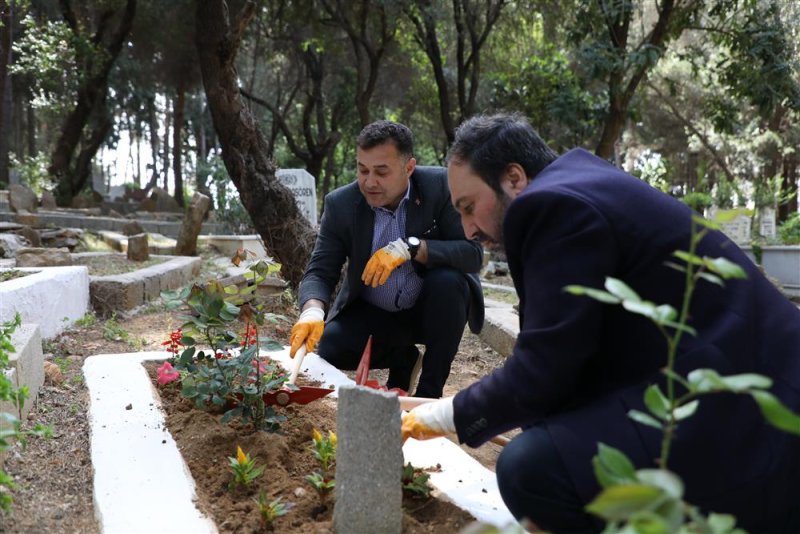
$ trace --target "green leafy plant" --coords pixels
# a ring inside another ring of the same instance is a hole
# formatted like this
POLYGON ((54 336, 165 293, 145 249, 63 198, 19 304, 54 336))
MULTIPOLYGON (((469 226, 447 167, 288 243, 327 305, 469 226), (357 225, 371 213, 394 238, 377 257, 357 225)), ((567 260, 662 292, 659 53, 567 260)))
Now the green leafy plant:
POLYGON ((331 476, 327 476, 321 472, 318 471, 305 476, 305 480, 311 484, 318 494, 323 502, 335 487, 335 479, 331 476))
POLYGON ((248 487, 254 480, 262 475, 266 466, 257 466, 255 458, 250 458, 237 444, 237 453, 235 457, 228 457, 229 463, 233 476, 229 486, 230 488, 241 487, 248 487))
POLYGON ((325 473, 335 464, 335 459, 337 444, 337 435, 330 430, 328 436, 323 436, 319 430, 314 429, 312 435, 312 449, 316 458, 325 473))
POLYGON ((73 323, 78 327, 83 328, 88 328, 94 326, 97 322, 97 318, 95 314, 91 312, 87 312, 84 316, 77 320, 73 323))
POLYGON ((788 245, 795 245, 800 244, 800 213, 794 213, 783 223, 778 228, 778 234, 783 244, 788 245))
MULTIPOLYGON (((171 363, 181 376, 181 395, 194 401, 197 407, 225 410, 222 419, 223 423, 238 417, 244 422, 252 422, 257 429, 276 430, 285 418, 264 402, 264 395, 275 391, 287 385, 288 373, 278 364, 263 360, 258 355, 262 344, 269 348, 283 348, 278 342, 258 336, 258 327, 274 314, 263 313, 263 304, 258 304, 254 297, 257 286, 267 275, 280 269, 280 265, 262 260, 251 265, 245 275, 246 287, 224 286, 215 281, 174 292, 162 293, 170 310, 185 305, 190 313, 181 317, 186 320, 181 329, 174 331, 164 345, 175 355, 171 363)), ((240 262, 246 254, 241 250, 234 258, 235 263, 240 262)))
POLYGON ((264 492, 261 492, 257 499, 253 499, 256 502, 260 517, 263 525, 268 525, 280 517, 286 515, 293 506, 293 503, 282 503, 280 497, 270 501, 264 492))
MULTIPOLYGON (((52 429, 48 427, 38 424, 31 430, 23 430, 19 416, 25 401, 28 396, 28 387, 23 387, 16 389, 5 371, 10 367, 9 358, 15 349, 11 342, 11 335, 21 323, 21 318, 18 312, 13 320, 0 323, 0 401, 10 402, 17 407, 18 413, 0 412, 0 453, 3 453, 9 449, 14 441, 19 442, 24 448, 28 436, 52 437, 52 429)), ((12 504, 12 499, 7 490, 13 489, 15 485, 11 477, 0 468, 0 509, 8 511, 12 504)))
POLYGON ((129 334, 117 319, 116 314, 114 314, 102 325, 102 334, 104 339, 108 341, 128 341, 129 334))
POLYGON ((428 497, 432 489, 428 483, 430 475, 415 467, 409 462, 404 465, 402 473, 402 484, 403 490, 412 494, 428 497))
POLYGON ((679 422, 692 416, 697 411, 700 396, 722 392, 751 395, 769 423, 785 431, 800 435, 800 416, 793 413, 768 391, 772 384, 771 378, 755 374, 722 376, 712 369, 696 369, 684 377, 674 372, 675 361, 680 340, 684 334, 696 335, 696 331, 688 323, 691 300, 696 286, 701 280, 723 286, 726 279, 745 278, 746 274, 739 266, 724 258, 699 257, 696 253, 698 244, 708 232, 738 214, 737 210, 719 213, 713 222, 693 215, 689 251, 677 251, 672 254, 683 263, 667 263, 685 275, 684 294, 680 311, 667 304, 660 305, 644 300, 622 281, 610 277, 606 279, 605 290, 569 285, 564 290, 575 295, 585 295, 604 303, 621 305, 628 311, 645 316, 658 328, 667 341, 666 393, 657 384, 649 385, 644 394, 644 403, 649 413, 632 409, 627 415, 637 422, 661 430, 663 434, 657 469, 635 469, 632 463, 621 451, 600 443, 597 456, 593 460, 594 472, 603 490, 585 509, 607 521, 606 532, 705 532, 720 534, 743 532, 735 527, 736 521, 732 515, 712 513, 705 518, 697 508, 683 501, 684 489, 681 479, 668 469, 671 446, 679 422))
POLYGON ((337 435, 331 431, 325 437, 319 430, 314 429, 312 433, 312 450, 316 459, 320 465, 321 469, 305 477, 305 480, 309 482, 315 489, 320 497, 320 499, 324 501, 326 497, 335 487, 335 480, 331 471, 335 464, 335 459, 337 444, 337 435))

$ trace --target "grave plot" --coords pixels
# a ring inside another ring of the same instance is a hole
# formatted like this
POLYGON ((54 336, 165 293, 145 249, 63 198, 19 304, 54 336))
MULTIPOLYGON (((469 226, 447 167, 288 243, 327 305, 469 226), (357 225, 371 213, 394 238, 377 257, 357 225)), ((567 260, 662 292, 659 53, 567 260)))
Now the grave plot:
POLYGON ((62 332, 89 311, 89 276, 86 266, 62 266, 56 267, 18 268, 13 270, 30 274, 19 276, 0 282, 0 321, 13 320, 15 313, 20 313, 23 323, 39 324, 42 338, 51 338, 62 332))
MULTIPOLYGON (((192 277, 198 274, 201 264, 201 258, 194 257, 151 256, 155 260, 162 260, 158 263, 149 265, 143 268, 124 273, 101 276, 90 276, 90 291, 92 308, 99 316, 108 316, 117 311, 130 310, 159 297, 162 291, 171 290, 186 285, 192 277)), ((77 263, 87 262, 92 258, 109 255, 105 253, 73 253, 73 261, 77 263)), ((115 256, 125 258, 124 254, 115 256)))
MULTIPOLYGON (((91 399, 92 451, 96 513, 105 532, 166 530, 165 525, 181 525, 180 532, 234 532, 251 525, 229 513, 224 521, 211 522, 214 507, 222 507, 231 492, 226 485, 230 479, 229 460, 222 456, 214 467, 203 469, 202 478, 217 477, 210 496, 187 472, 184 460, 191 464, 197 448, 206 449, 220 441, 226 456, 236 458, 236 445, 240 445, 248 456, 256 457, 259 465, 289 462, 289 453, 305 451, 308 464, 293 463, 297 482, 286 485, 273 478, 266 482, 267 500, 281 499, 283 503, 298 502, 275 527, 278 532, 300 532, 316 523, 303 523, 303 514, 314 514, 302 502, 318 502, 311 485, 303 483, 303 475, 311 471, 315 465, 311 450, 311 430, 324 423, 318 414, 336 408, 335 394, 305 406, 295 406, 290 415, 308 410, 315 418, 299 427, 286 423, 281 436, 261 431, 247 437, 219 423, 210 414, 178 413, 179 420, 193 420, 191 440, 172 436, 151 380, 142 366, 142 361, 165 359, 170 353, 138 353, 94 356, 86 360, 84 371, 91 399), (206 432, 199 431, 198 418, 209 424, 206 432), (191 499, 203 496, 195 507, 191 499)), ((448 439, 406 442, 402 455, 417 468, 427 470, 438 497, 432 500, 404 500, 403 532, 423 532, 425 528, 415 523, 414 517, 439 506, 451 506, 450 501, 476 519, 502 527, 513 521, 499 497, 492 472, 484 468, 448 439)), ((335 473, 356 493, 367 491, 380 492, 385 486, 396 498, 400 482, 400 466, 399 411, 396 399, 386 398, 383 404, 394 402, 394 427, 364 429, 364 435, 375 434, 378 441, 387 441, 395 428, 397 441, 381 456, 376 450, 345 450, 335 473), (370 456, 373 462, 389 457, 393 468, 377 471, 370 461, 357 461, 370 456), (397 477, 391 484, 387 477, 397 477)), ((355 389, 357 395, 374 394, 355 387, 345 375, 314 355, 307 356, 302 372, 321 381, 324 385, 341 386, 345 397, 355 389)), ((346 426, 357 431, 359 413, 377 408, 384 415, 393 408, 351 398, 340 401, 350 405, 359 404, 355 411, 341 407, 352 415, 349 423, 336 420, 335 427, 353 447, 377 446, 377 442, 350 439, 346 426)), ((455 509, 442 511, 437 532, 457 532, 474 519, 455 509)), ((328 509, 318 511, 318 526, 331 528, 336 516, 352 519, 353 509, 338 510, 328 501, 328 509)), ((360 508, 360 524, 382 524, 385 506, 360 508)), ((236 508, 254 510, 256 496, 243 491, 236 508)), ((286 350, 268 353, 274 359, 288 361, 286 350)), ((399 532, 396 520, 393 528, 381 531, 399 532)), ((333 427, 320 428, 325 436, 333 427)))

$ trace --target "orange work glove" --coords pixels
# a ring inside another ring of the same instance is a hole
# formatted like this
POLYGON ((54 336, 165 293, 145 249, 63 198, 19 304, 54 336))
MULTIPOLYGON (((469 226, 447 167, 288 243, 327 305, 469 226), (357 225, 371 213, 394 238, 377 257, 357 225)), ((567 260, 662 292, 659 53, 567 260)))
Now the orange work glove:
POLYGON ((298 320, 292 328, 290 338, 290 357, 293 358, 298 349, 305 344, 308 353, 314 351, 322 335, 324 327, 324 309, 315 307, 310 307, 302 312, 298 320))
POLYGON ((403 443, 410 437, 420 440, 430 439, 456 432, 453 411, 453 397, 447 397, 433 402, 420 405, 403 415, 401 429, 403 443))
POLYGON ((395 268, 412 259, 408 247, 408 246, 402 238, 398 238, 374 253, 366 265, 361 277, 362 281, 367 285, 371 285, 374 288, 385 283, 395 268))

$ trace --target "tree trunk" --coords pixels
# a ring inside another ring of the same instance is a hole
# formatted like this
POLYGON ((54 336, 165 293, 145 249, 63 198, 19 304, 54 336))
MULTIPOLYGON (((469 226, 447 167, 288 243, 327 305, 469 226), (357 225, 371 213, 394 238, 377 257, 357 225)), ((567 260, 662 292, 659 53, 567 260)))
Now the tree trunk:
POLYGON ((783 170, 782 191, 788 196, 787 200, 778 206, 778 218, 777 222, 782 222, 788 219, 788 217, 797 212, 798 208, 798 198, 800 195, 798 192, 798 182, 797 177, 798 159, 795 153, 788 153, 784 159, 783 166, 783 170))
MULTIPOLYGON (((87 134, 83 130, 94 114, 98 101, 104 104, 108 88, 108 77, 114 62, 119 54, 132 26, 136 8, 136 0, 127 0, 119 25, 106 46, 96 42, 102 63, 98 65, 91 61, 85 82, 78 89, 76 107, 68 114, 53 152, 48 172, 57 183, 55 194, 60 205, 69 205, 73 197, 82 189, 86 182, 86 176, 81 174, 86 167, 85 162, 76 162, 74 168, 75 151, 86 134, 90 139, 84 146, 101 146, 94 139, 97 128, 87 134)), ((97 32, 101 36, 105 29, 101 26, 97 32)), ((94 153, 88 155, 90 160, 96 153, 96 148, 94 153)), ((87 157, 83 150, 80 157, 87 157)), ((103 21, 109 22, 110 16, 103 21)), ((77 32, 77 25, 73 30, 77 32)))
POLYGON ((168 177, 170 165, 169 164, 170 146, 171 126, 171 122, 172 115, 169 110, 169 106, 167 104, 165 111, 165 127, 164 140, 162 168, 164 172, 163 183, 163 189, 168 192, 168 177))
POLYGON ((11 61, 11 49, 13 41, 12 33, 14 1, 0 0, 0 182, 9 183, 9 155, 11 131, 12 88, 11 79, 7 69, 11 61))
POLYGON ((183 83, 179 83, 177 90, 177 95, 174 101, 173 134, 173 166, 174 182, 175 186, 174 191, 174 198, 180 206, 184 207, 184 200, 182 168, 182 133, 184 122, 185 96, 185 88, 183 83))
POLYGON ((159 148, 160 140, 158 134, 158 121, 155 100, 155 96, 147 99, 148 122, 152 164, 151 175, 149 180, 145 187, 146 192, 158 185, 158 178, 159 148))
POLYGON ((244 30, 255 11, 255 3, 247 1, 233 28, 229 25, 227 3, 223 0, 199 0, 196 4, 196 41, 204 86, 215 129, 222 149, 222 156, 227 170, 240 195, 241 202, 249 214, 269 253, 281 264, 283 278, 295 289, 299 284, 314 243, 315 232, 298 208, 292 193, 275 178, 275 164, 266 157, 266 143, 252 115, 242 101, 239 91, 235 60, 244 30))

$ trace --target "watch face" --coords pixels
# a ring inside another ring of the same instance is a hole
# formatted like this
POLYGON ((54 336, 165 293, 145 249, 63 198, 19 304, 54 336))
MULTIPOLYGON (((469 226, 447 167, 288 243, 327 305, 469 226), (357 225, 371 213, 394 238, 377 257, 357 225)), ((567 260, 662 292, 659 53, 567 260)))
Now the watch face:
POLYGON ((420 245, 420 239, 416 237, 408 237, 407 240, 409 246, 416 247, 420 245))

